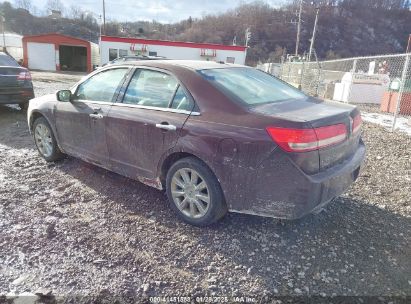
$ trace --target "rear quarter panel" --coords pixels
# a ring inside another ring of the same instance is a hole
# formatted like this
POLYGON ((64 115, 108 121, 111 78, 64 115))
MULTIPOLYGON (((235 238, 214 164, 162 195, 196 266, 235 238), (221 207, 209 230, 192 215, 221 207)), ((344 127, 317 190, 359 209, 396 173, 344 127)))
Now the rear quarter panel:
POLYGON ((252 172, 256 170, 261 162, 268 157, 275 147, 275 146, 269 139, 268 135, 265 130, 260 129, 207 121, 205 117, 197 116, 190 116, 185 125, 181 135, 173 152, 184 152, 192 154, 199 158, 207 164, 216 176, 220 183, 229 209, 237 209, 242 206, 237 205, 246 203, 248 191, 253 184, 253 176, 252 172))

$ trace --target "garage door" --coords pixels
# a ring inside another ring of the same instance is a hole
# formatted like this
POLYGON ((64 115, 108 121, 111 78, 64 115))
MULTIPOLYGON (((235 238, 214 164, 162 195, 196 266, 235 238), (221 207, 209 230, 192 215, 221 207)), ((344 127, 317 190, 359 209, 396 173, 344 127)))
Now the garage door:
POLYGON ((39 43, 29 42, 27 46, 28 56, 28 65, 29 69, 34 69, 52 71, 56 71, 56 53, 54 44, 39 43))

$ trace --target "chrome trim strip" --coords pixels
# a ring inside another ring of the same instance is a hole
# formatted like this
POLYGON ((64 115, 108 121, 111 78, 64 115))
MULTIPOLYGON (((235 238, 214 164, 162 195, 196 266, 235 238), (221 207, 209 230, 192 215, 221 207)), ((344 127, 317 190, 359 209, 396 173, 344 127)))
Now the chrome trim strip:
POLYGON ((74 103, 79 102, 88 104, 92 103, 93 104, 108 105, 109 106, 114 104, 114 103, 110 101, 111 102, 97 101, 88 100, 84 100, 78 99, 80 100, 73 100, 70 102, 74 103))
POLYGON ((167 112, 183 114, 197 116, 202 115, 198 112, 192 112, 184 110, 175 109, 169 108, 164 108, 149 106, 139 105, 120 103, 115 103, 111 105, 113 106, 117 106, 131 108, 136 108, 143 109, 160 111, 167 112))

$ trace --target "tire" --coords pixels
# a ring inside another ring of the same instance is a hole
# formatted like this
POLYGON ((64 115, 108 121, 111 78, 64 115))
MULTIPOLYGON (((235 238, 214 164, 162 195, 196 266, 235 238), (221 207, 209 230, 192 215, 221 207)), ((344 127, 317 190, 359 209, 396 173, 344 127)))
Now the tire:
POLYGON ((54 135, 52 129, 47 121, 44 117, 39 117, 34 121, 33 126, 33 135, 36 146, 41 156, 48 162, 53 162, 61 159, 65 156, 60 150, 58 146, 54 135))
POLYGON ((211 170, 201 161, 194 157, 188 157, 179 160, 173 164, 167 173, 166 182, 166 192, 171 207, 183 221, 192 225, 202 227, 207 226, 218 221, 227 213, 227 209, 223 193, 220 185, 217 179, 211 170))

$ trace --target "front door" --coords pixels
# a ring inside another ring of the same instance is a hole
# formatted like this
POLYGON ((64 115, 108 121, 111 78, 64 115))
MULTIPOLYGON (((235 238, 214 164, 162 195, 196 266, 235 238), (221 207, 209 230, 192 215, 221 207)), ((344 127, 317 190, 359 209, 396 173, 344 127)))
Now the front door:
POLYGON ((108 153, 105 132, 105 127, 106 119, 112 104, 115 99, 129 69, 127 68, 116 68, 103 71, 89 78, 79 85, 73 95, 71 102, 58 102, 56 110, 56 125, 59 142, 65 152, 101 166, 108 167, 108 153))
POLYGON ((194 107, 194 103, 185 90, 173 76, 162 71, 145 69, 137 69, 130 81, 121 103, 117 103, 113 105, 108 116, 106 128, 109 157, 113 170, 132 178, 143 177, 151 179, 156 178, 159 160, 168 150, 174 147, 186 121, 194 107))

